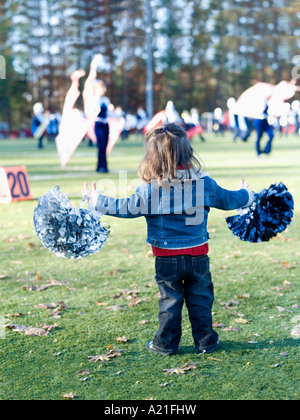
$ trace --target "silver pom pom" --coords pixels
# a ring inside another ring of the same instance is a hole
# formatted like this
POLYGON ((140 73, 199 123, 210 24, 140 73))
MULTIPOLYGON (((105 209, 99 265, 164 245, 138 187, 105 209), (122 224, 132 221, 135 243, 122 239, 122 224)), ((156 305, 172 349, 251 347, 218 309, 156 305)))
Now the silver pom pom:
POLYGON ((83 208, 85 197, 79 208, 75 208, 61 191, 59 185, 55 188, 48 192, 40 199, 37 207, 35 208, 33 220, 36 233, 44 246, 57 256, 72 259, 81 259, 93 254, 101 249, 108 237, 109 232, 100 222, 101 215, 96 212, 92 212, 83 208))

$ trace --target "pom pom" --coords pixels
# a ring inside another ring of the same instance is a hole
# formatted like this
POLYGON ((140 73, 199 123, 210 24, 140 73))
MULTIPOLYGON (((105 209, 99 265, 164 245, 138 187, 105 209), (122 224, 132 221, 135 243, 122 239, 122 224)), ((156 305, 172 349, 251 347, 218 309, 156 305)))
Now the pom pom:
POLYGON ((38 205, 35 210, 33 220, 36 233, 44 246, 57 256, 72 259, 80 259, 88 256, 100 250, 108 238, 109 232, 100 222, 100 214, 96 212, 92 212, 83 208, 85 199, 79 208, 75 208, 61 191, 59 185, 56 188, 46 193, 39 201, 38 205))
POLYGON ((251 206, 245 209, 238 215, 226 218, 227 226, 232 232, 236 236, 242 240, 254 243, 268 241, 279 233, 283 232, 290 223, 293 217, 294 201, 292 196, 288 191, 284 183, 272 184, 269 189, 265 189, 254 196, 254 200, 251 206))

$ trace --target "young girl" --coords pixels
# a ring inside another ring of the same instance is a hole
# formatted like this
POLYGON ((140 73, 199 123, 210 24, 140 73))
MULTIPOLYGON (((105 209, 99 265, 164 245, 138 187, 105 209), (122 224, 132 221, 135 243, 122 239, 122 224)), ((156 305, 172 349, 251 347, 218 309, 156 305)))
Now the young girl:
POLYGON ((144 182, 130 198, 116 199, 101 195, 93 183, 93 192, 89 191, 86 182, 82 193, 88 197, 90 208, 111 216, 128 218, 144 216, 147 222, 148 234, 147 242, 151 244, 155 257, 156 280, 160 291, 159 310, 159 327, 153 340, 147 342, 146 346, 149 351, 163 355, 176 355, 181 337, 181 316, 184 300, 187 306, 194 342, 198 354, 210 353, 219 347, 218 335, 212 328, 212 307, 214 299, 213 286, 209 269, 207 219, 211 207, 226 210, 231 210, 249 206, 253 200, 253 193, 243 181, 238 191, 229 191, 222 188, 202 170, 199 162, 196 158, 185 131, 176 124, 167 124, 153 129, 146 137, 146 152, 139 168, 139 174, 144 182))

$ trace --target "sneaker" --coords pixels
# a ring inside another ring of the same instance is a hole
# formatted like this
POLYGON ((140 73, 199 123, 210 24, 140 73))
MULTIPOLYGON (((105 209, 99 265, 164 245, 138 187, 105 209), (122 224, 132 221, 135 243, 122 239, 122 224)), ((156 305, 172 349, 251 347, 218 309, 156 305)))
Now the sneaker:
POLYGON ((206 353, 211 353, 216 350, 216 349, 220 347, 220 343, 219 340, 216 344, 206 347, 208 348, 200 349, 198 351, 198 355, 202 355, 206 353))
POLYGON ((154 345, 152 340, 151 340, 147 342, 146 345, 147 350, 154 353, 159 354, 163 356, 171 356, 176 354, 177 353, 173 351, 169 352, 166 352, 158 348, 154 345))

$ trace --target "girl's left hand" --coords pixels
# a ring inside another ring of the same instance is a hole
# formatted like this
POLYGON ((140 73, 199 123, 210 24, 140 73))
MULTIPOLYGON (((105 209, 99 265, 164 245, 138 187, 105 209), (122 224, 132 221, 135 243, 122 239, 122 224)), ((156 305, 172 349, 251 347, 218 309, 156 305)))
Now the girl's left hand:
POLYGON ((243 179, 242 179, 239 186, 239 189, 247 189, 249 188, 249 184, 243 179))

